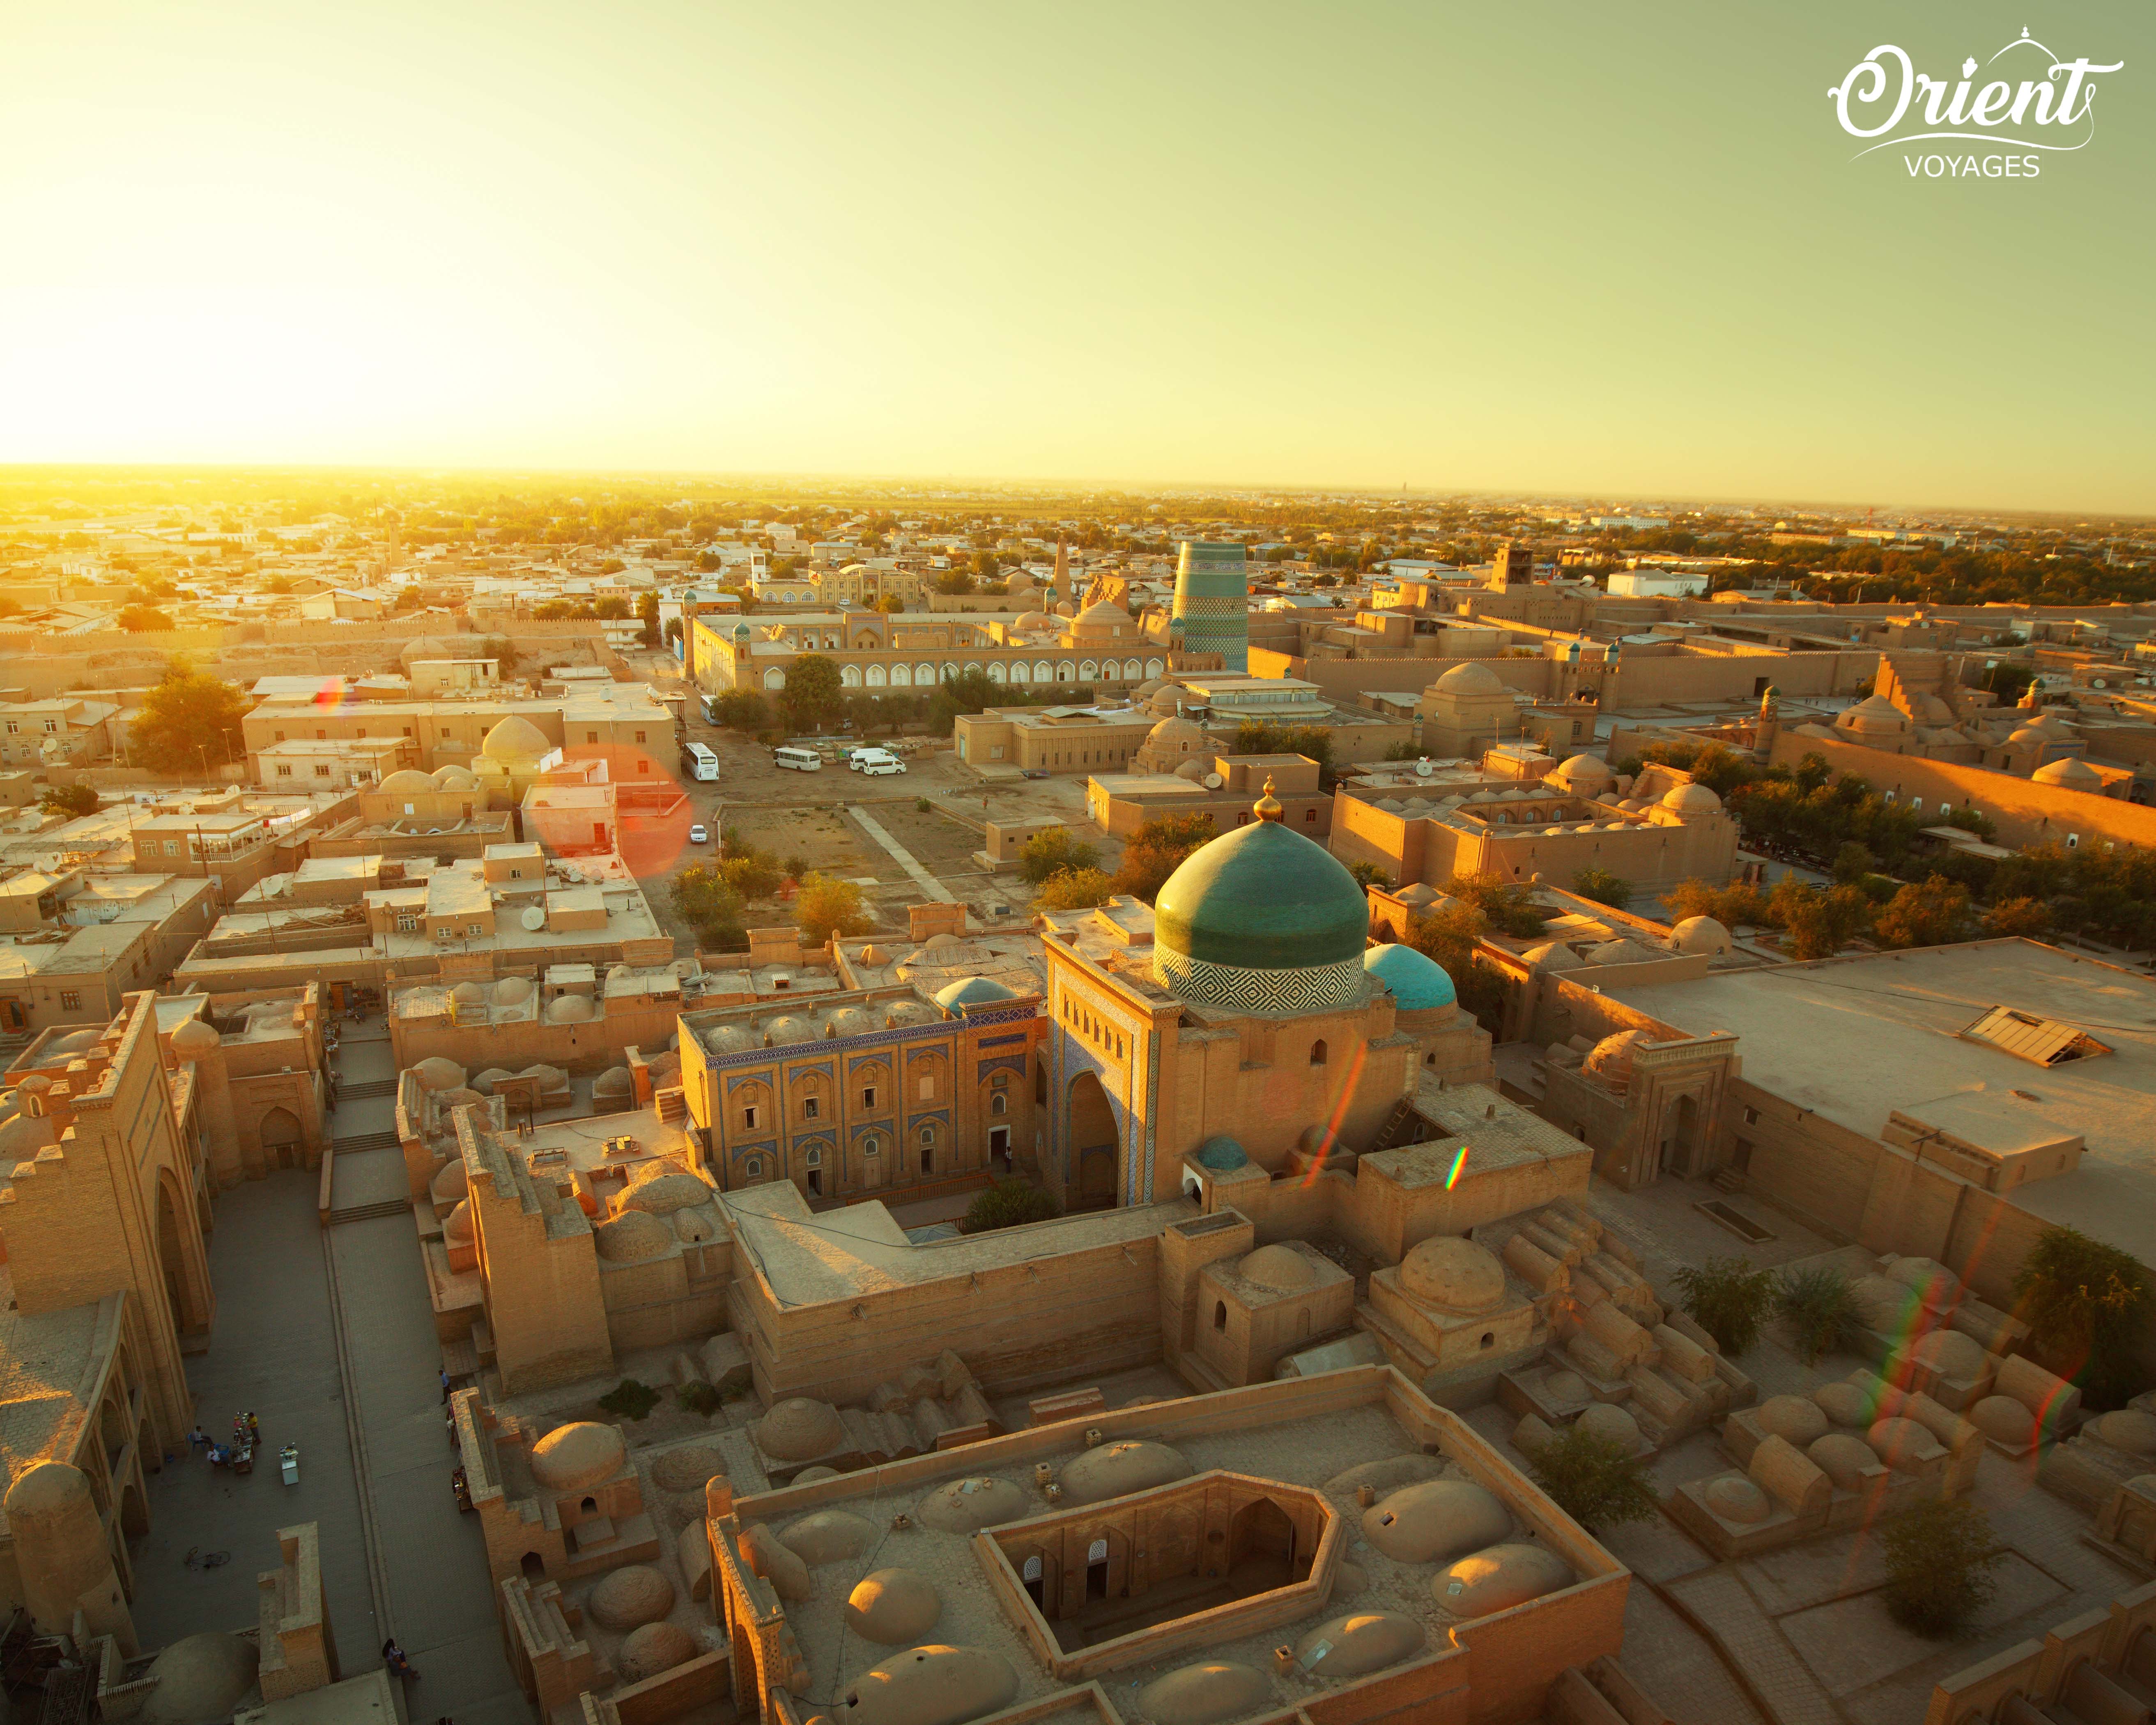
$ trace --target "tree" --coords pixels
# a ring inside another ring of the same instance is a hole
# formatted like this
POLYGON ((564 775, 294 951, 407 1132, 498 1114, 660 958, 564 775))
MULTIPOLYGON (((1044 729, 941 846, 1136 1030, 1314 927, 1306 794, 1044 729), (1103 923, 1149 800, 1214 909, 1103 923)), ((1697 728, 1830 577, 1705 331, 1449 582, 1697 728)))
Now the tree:
POLYGON ((1388 762, 1408 762, 1423 758, 1426 752, 1418 742, 1410 740, 1397 742, 1389 746, 1382 758, 1388 762))
POLYGON ((798 655, 788 667, 780 699, 795 730, 813 732, 837 708, 842 694, 842 680, 838 665, 832 660, 818 653, 798 655))
POLYGON ((1991 937, 2020 937, 2040 941, 2046 939, 2053 932, 2053 915, 2049 906, 2034 897, 2020 896, 1994 905, 1983 917, 1984 932, 1991 937))
POLYGON ((1490 927, 1486 918, 1474 904, 1455 901, 1438 906, 1427 915, 1410 917, 1405 943, 1439 964, 1453 983, 1457 1004, 1492 1032, 1500 1025, 1506 1000, 1503 985, 1494 970, 1474 962, 1476 942, 1490 927))
POLYGON ((724 865, 715 860, 696 862, 677 875, 669 887, 675 911, 692 927, 701 949, 716 951, 733 949, 747 944, 743 896, 726 875, 724 865))
POLYGON ((1840 845, 1835 852, 1831 866, 1832 877, 1840 884, 1856 884, 1876 868, 1877 860, 1867 847, 1855 840, 1847 840, 1840 845))
POLYGON ((599 598, 593 606, 591 614, 598 619, 624 620, 632 614, 631 603, 624 595, 611 594, 599 598))
POLYGON ((1039 886, 1057 873, 1070 870, 1097 870, 1098 849, 1075 838, 1067 828, 1056 826, 1035 834, 1020 848, 1020 874, 1029 885, 1039 886))
POLYGON ((1355 860, 1346 863, 1348 872, 1357 883, 1367 891, 1373 887, 1381 891, 1389 891, 1394 885, 1392 876, 1385 870, 1373 863, 1363 860, 1355 860))
POLYGON ((975 668, 956 673, 947 672, 935 690, 930 704, 930 729, 939 733, 948 731, 959 715, 978 713, 992 702, 1021 702, 1024 697, 990 679, 984 670, 975 668))
POLYGON ((646 592, 639 596, 635 612, 643 624, 641 639, 645 648, 657 648, 661 644, 658 597, 655 592, 646 592))
POLYGON ((968 594, 975 590, 974 577, 967 569, 954 567, 940 573, 937 578, 935 584, 937 593, 947 595, 968 594))
POLYGON ((1997 1582, 1989 1572, 2007 1553, 1996 1542, 1987 1518, 1970 1497, 1929 1499, 1887 1523, 1881 1537, 1888 1576, 1884 1594, 1890 1615, 1902 1625, 1928 1637, 1943 1638, 1964 1630, 1994 1596, 1997 1582))
POLYGON ((1846 1277, 1830 1268, 1817 1267, 1785 1274, 1777 1287, 1776 1301, 1779 1315, 1789 1327, 1797 1351, 1807 1366, 1814 1366, 1828 1351, 1856 1351, 1864 1326, 1854 1291, 1846 1277))
POLYGON ((2081 1384, 2090 1399, 2113 1405, 2127 1399, 2136 1379, 2138 1353, 2152 1305, 2151 1275, 2133 1255, 2067 1225, 2046 1227, 2024 1261, 2015 1280, 2016 1314, 2030 1325, 2035 1350, 2058 1373, 2081 1384))
POLYGON ((961 1233, 969 1235, 1054 1219, 1060 1212, 1052 1195, 1022 1179, 998 1180, 975 1194, 959 1224, 961 1233))
POLYGON ((1531 886, 1509 881, 1494 872, 1470 876, 1456 876, 1446 883, 1450 895, 1475 907, 1491 929, 1518 938, 1534 938, 1546 932, 1545 919, 1534 898, 1531 886))
POLYGON ((1903 885, 1876 918, 1872 932, 1881 946, 1899 948, 1950 943, 1965 938, 1969 914, 1969 894, 1967 889, 1935 873, 1922 884, 1903 885))
POLYGON ((1061 911, 1092 907, 1106 901, 1114 891, 1114 882, 1107 874, 1097 868, 1064 869, 1050 875, 1041 886, 1034 899, 1036 910, 1061 911))
POLYGON ((1632 884, 1611 871, 1597 867, 1586 867, 1578 870, 1573 877, 1573 891, 1579 896, 1620 910, 1626 908, 1634 892, 1632 884))
POLYGON ((66 785, 51 785, 40 796, 40 808, 47 814, 73 819, 95 813, 101 802, 95 788, 85 783, 66 785))
POLYGON ((1686 1312, 1714 1337, 1725 1354, 1733 1357, 1747 1352, 1757 1340, 1761 1327, 1777 1298, 1777 1281, 1773 1271, 1753 1267, 1743 1258, 1710 1256, 1703 1267, 1681 1266, 1672 1278, 1686 1312))
POLYGON ((1802 962, 1830 957, 1870 926, 1872 912, 1870 901, 1858 886, 1840 885, 1824 893, 1815 892, 1793 874, 1783 878, 1768 905, 1770 919, 1785 932, 1791 956, 1802 962))
POLYGON ((1627 1454, 1617 1443, 1583 1424, 1568 1425, 1528 1457, 1534 1480, 1558 1505, 1587 1532, 1594 1533, 1625 1522, 1654 1519, 1658 1502, 1648 1458, 1627 1454))
POLYGON ((1114 878, 1113 891, 1152 903, 1161 888, 1185 859, 1215 835, 1211 815, 1200 813, 1157 817, 1142 823, 1126 845, 1122 861, 1114 878))
POLYGON ((835 937, 864 933, 873 926, 873 920, 865 911, 860 889, 851 881, 812 871, 801 880, 796 903, 796 921, 805 942, 820 947, 835 937))
POLYGON ((174 774, 218 768, 244 757, 245 747, 241 723, 249 705, 241 691, 234 685, 197 673, 175 661, 145 696, 130 732, 130 752, 136 763, 156 772, 174 774))
POLYGON ((121 629, 131 633, 172 630, 175 625, 169 615, 162 610, 139 603, 125 606, 117 614, 116 621, 121 629))
POLYGON ((499 671, 505 675, 512 671, 520 661, 520 655, 511 639, 500 634, 489 634, 480 640, 474 656, 480 658, 491 658, 497 661, 499 671))
POLYGON ((730 689, 714 697, 712 704, 716 722, 723 727, 748 735, 762 730, 770 722, 770 711, 763 696, 752 690, 730 689))
POLYGON ((1323 771, 1331 768, 1333 741, 1330 728, 1317 725, 1286 726, 1265 721, 1245 721, 1238 725, 1233 751, 1238 754, 1298 754, 1315 761, 1323 771))
POLYGON ((1681 921, 1693 916, 1707 916, 1731 930, 1743 924, 1762 926, 1770 922, 1768 900, 1754 887, 1739 884, 1714 889, 1697 878, 1686 880, 1661 902, 1673 921, 1681 921))

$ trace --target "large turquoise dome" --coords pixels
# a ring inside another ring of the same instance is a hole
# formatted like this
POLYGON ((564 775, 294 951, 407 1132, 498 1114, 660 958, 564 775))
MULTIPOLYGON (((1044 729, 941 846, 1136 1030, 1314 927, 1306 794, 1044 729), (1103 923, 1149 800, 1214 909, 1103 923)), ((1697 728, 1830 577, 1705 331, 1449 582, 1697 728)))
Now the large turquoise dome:
POLYGON ((1238 1010, 1276 1013, 1342 1005, 1368 996, 1362 962, 1368 922, 1366 896, 1346 869, 1322 847, 1268 818, 1214 839, 1185 860, 1161 889, 1155 906, 1155 973, 1178 998, 1238 1010))
POLYGON ((1399 1009, 1410 1011, 1432 1009, 1456 1004, 1456 989, 1447 972, 1417 949, 1395 942, 1369 947, 1363 957, 1365 971, 1393 993, 1399 1009))

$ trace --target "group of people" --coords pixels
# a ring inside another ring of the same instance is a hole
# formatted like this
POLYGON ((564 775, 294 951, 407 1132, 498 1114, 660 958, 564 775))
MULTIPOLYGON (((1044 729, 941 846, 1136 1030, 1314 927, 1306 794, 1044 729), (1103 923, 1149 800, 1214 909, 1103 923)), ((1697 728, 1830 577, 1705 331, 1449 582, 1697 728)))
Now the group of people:
POLYGON ((197 1446, 205 1450, 213 1465, 221 1466, 241 1457, 251 1460, 253 1450, 260 1441, 259 1417, 252 1411, 234 1414, 232 1436, 228 1445, 221 1446, 213 1441, 198 1424, 187 1435, 191 1455, 197 1446))

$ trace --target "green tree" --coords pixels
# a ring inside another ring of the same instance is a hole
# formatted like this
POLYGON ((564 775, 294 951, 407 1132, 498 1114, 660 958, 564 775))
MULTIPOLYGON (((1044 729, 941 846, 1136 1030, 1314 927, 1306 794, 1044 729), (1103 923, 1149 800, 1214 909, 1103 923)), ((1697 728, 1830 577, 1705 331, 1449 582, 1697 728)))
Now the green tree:
POLYGON ((796 655, 787 669, 780 700, 795 731, 813 733, 837 711, 842 695, 842 679, 836 662, 818 653, 796 655))
POLYGON ((751 735, 765 728, 772 719, 769 707, 763 696, 752 690, 730 689, 714 697, 713 705, 716 721, 721 727, 751 735))
POLYGON ((591 614, 598 619, 609 620, 624 620, 632 615, 631 601, 624 595, 610 594, 599 598, 593 606, 591 614))
POLYGON ((2053 916, 2050 907, 2040 900, 2024 896, 1994 905, 1984 916, 1984 933, 1992 937, 2020 937, 2040 941, 2047 939, 2053 932, 2053 916))
POLYGON ((1816 1267, 1784 1274, 1776 1289, 1777 1309, 1791 1332, 1796 1350, 1807 1366, 1815 1366, 1825 1353, 1835 1350, 1854 1352, 1861 1343, 1864 1325, 1853 1289, 1847 1278, 1830 1268, 1816 1267))
POLYGON ((1769 903, 1770 918, 1786 935, 1791 956, 1802 962, 1830 957, 1869 927, 1873 912, 1869 900, 1858 886, 1840 885, 1824 893, 1815 892, 1795 875, 1788 875, 1779 883, 1769 903))
POLYGON ((124 631, 133 633, 168 631, 175 627, 172 619, 165 611, 140 603, 133 603, 123 607, 115 618, 117 626, 124 631))
POLYGON ((1113 891, 1152 903, 1168 878, 1188 855, 1216 836, 1211 816, 1202 813, 1160 816, 1142 823, 1127 843, 1121 865, 1114 877, 1113 891))
POLYGON ((2016 1314, 2030 1325, 2035 1350, 2056 1372, 2082 1384, 2089 1399, 2112 1406, 2128 1399, 2138 1384, 2138 1355, 2152 1309, 2150 1272, 2131 1255, 2067 1225, 2047 1227, 2025 1258, 2015 1280, 2016 1314))
POLYGON ((1382 758, 1388 762, 1408 762, 1423 758, 1427 752, 1417 742, 1411 740, 1394 743, 1388 747, 1382 758))
POLYGON ((1931 1498, 1887 1523, 1881 1535, 1888 1577, 1884 1594, 1890 1615, 1906 1627, 1928 1637, 1943 1638, 1964 1630, 1994 1595, 1997 1579, 1989 1573, 2007 1554, 1996 1542, 1987 1518, 1972 1498, 1931 1498))
POLYGON ((1068 870, 1097 870, 1098 849, 1077 839, 1066 827, 1048 828, 1029 838, 1020 850, 1020 874, 1029 885, 1039 886, 1059 872, 1068 870))
POLYGON ((654 592, 645 592, 639 596, 635 612, 643 625, 641 637, 642 644, 647 648, 657 649, 661 644, 658 594, 654 592))
POLYGON ((1113 880, 1105 872, 1096 867, 1082 869, 1064 869, 1050 875, 1036 891, 1034 904, 1036 910, 1061 911, 1091 907, 1105 902, 1115 890, 1113 880))
POLYGON ((675 911, 693 930, 701 949, 716 951, 737 949, 747 944, 743 896, 726 877, 723 865, 715 860, 697 862, 679 872, 669 886, 675 911))
POLYGON ((813 871, 801 879, 796 902, 796 921, 806 944, 821 947, 833 939, 866 932, 873 925, 873 919, 866 914, 860 887, 851 881, 813 871))
POLYGON ((38 804, 44 812, 69 819, 95 813, 101 800, 95 789, 85 783, 65 785, 50 785, 41 794, 38 804))
POLYGON ((512 642, 506 637, 498 634, 490 634, 480 639, 473 657, 495 659, 501 674, 506 676, 520 664, 521 656, 512 642))
POLYGON ((1739 1256, 1710 1256, 1703 1266, 1681 1266, 1672 1280, 1686 1312, 1714 1337, 1724 1353, 1733 1358, 1750 1350, 1777 1299, 1778 1284, 1774 1271, 1755 1267, 1739 1256))
POLYGON ((1445 884, 1448 894, 1474 907, 1491 930, 1518 938, 1532 939, 1546 932, 1546 922, 1530 886, 1510 881, 1493 872, 1469 876, 1455 876, 1445 884))
POLYGON ((1564 1427, 1529 1455, 1530 1469, 1537 1483, 1574 1521, 1592 1534, 1625 1522, 1654 1519, 1659 1502, 1647 1457, 1627 1454, 1616 1442, 1576 1422, 1564 1427))
POLYGON ((947 672, 935 690, 930 706, 930 730, 938 734, 949 731, 957 716, 978 713, 991 704, 1009 705, 1022 702, 1024 696, 990 679, 983 670, 973 669, 953 674, 947 672))
POLYGON ((960 1223, 960 1233, 969 1235, 1054 1219, 1060 1213, 1051 1194, 1022 1179, 998 1180, 976 1194, 960 1223))
POLYGON ((1474 962, 1475 944, 1491 926, 1483 913, 1472 903, 1456 900, 1439 906, 1426 915, 1410 917, 1405 942, 1440 965, 1453 983, 1457 1004, 1492 1033, 1500 1027, 1506 1001, 1505 989, 1495 970, 1474 962))
POLYGON ((1395 884, 1388 872, 1373 863, 1364 860, 1353 860, 1346 864, 1349 874, 1366 891, 1372 888, 1389 891, 1395 884))
POLYGON ((1935 874, 1922 884, 1904 884, 1874 921, 1873 934, 1881 946, 1901 948, 1951 943, 1966 938, 1969 917, 1969 893, 1965 888, 1935 874))
POLYGON ((953 567, 938 574, 935 582, 936 592, 947 595, 959 595, 973 593, 975 589, 975 578, 968 569, 953 567))
POLYGON ((1238 754, 1301 754, 1316 762, 1323 771, 1331 768, 1333 740, 1330 728, 1317 725, 1286 726, 1265 721, 1245 721, 1238 725, 1233 751, 1238 754))
POLYGON ((1661 901, 1673 922, 1704 915, 1732 930, 1741 925, 1765 926, 1770 921, 1767 898, 1754 887, 1737 884, 1717 889, 1696 878, 1686 880, 1661 901))
POLYGON ((236 685, 196 672, 175 661, 145 696, 130 732, 130 753, 136 764, 159 773, 175 774, 220 768, 245 757, 242 721, 249 704, 236 685))
POLYGON ((1573 891, 1577 896, 1620 910, 1625 909, 1630 901, 1635 889, 1630 882, 1609 870, 1597 867, 1587 867, 1578 870, 1573 879, 1573 891))

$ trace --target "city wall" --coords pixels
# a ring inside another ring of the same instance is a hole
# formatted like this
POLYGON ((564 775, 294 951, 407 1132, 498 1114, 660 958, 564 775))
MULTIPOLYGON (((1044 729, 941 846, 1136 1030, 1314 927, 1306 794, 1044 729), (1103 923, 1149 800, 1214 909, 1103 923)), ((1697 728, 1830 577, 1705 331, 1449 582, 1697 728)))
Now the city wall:
POLYGON ((1794 768, 1807 754, 1819 754, 1839 777, 1854 773, 1882 793, 1891 791, 1904 803, 1920 798, 1927 809, 1943 803, 1978 809, 1996 824, 1994 843, 2014 849, 2102 841, 2156 848, 2156 808, 2076 790, 2035 783, 2030 780, 1979 768, 1922 759, 1784 730, 1777 737, 1770 757, 1773 763, 1794 768))

